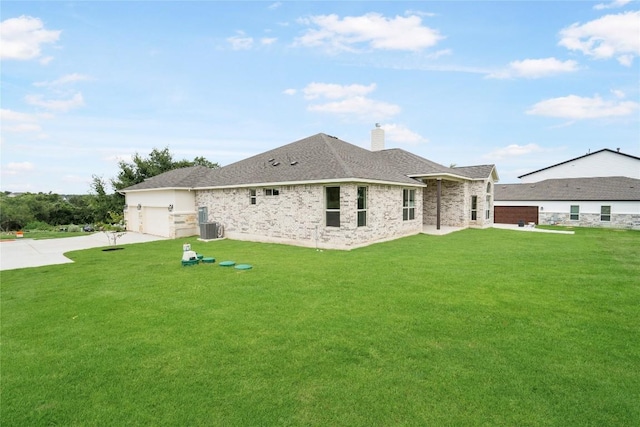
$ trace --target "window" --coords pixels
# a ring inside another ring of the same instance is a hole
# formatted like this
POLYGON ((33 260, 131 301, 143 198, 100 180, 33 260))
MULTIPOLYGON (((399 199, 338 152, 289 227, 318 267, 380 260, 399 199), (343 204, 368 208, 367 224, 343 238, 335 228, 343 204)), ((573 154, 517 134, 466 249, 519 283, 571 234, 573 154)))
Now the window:
POLYGON ((278 196, 279 194, 279 190, 274 188, 269 188, 265 189, 265 195, 268 196, 278 196))
POLYGON ((358 187, 357 192, 357 225, 358 227, 367 225, 367 187, 358 187))
POLYGON ((579 205, 571 205, 570 210, 570 220, 579 220, 579 205))
POLYGON ((325 187, 326 199, 326 227, 340 227, 340 187, 325 187))
POLYGON ((255 205, 256 203, 256 189, 249 189, 249 192, 250 204, 255 205))
POLYGON ((403 220, 411 220, 415 219, 415 190, 405 189, 403 191, 403 220))
POLYGON ((477 195, 476 197, 475 195, 471 197, 471 220, 477 220, 477 195))
POLYGON ((605 205, 601 206, 601 216, 599 220, 608 222, 611 221, 611 206, 603 206, 605 205))
POLYGON ((490 210, 491 204, 491 197, 492 196, 488 195, 486 197, 485 217, 485 219, 489 220, 490 218, 491 208, 490 210))

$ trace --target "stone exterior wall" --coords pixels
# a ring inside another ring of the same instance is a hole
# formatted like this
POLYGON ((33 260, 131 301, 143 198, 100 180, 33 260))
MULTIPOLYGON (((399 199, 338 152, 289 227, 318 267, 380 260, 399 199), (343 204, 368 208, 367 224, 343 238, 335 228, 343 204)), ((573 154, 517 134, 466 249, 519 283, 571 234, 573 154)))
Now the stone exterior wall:
POLYGON ((209 221, 221 223, 224 227, 225 235, 230 238, 240 240, 281 243, 330 249, 351 249, 380 241, 389 240, 422 232, 422 189, 414 187, 416 191, 416 216, 414 220, 402 221, 402 187, 351 183, 340 183, 325 185, 299 185, 271 187, 279 191, 278 196, 266 195, 265 188, 256 188, 256 204, 250 204, 249 188, 222 189, 199 191, 196 196, 196 206, 207 206, 209 221), (340 186, 340 227, 325 227, 325 190, 325 186, 340 186), (357 186, 364 186, 368 188, 367 226, 357 227, 357 186))
POLYGON ((578 221, 570 219, 570 213, 539 212, 539 223, 547 225, 555 225, 581 227, 596 227, 607 228, 630 229, 635 229, 640 230, 640 214, 611 214, 611 221, 601 221, 600 214, 586 213, 580 213, 578 221))
POLYGON ((198 221, 197 212, 180 212, 171 214, 169 218, 169 228, 170 238, 179 238, 191 236, 199 234, 198 221))

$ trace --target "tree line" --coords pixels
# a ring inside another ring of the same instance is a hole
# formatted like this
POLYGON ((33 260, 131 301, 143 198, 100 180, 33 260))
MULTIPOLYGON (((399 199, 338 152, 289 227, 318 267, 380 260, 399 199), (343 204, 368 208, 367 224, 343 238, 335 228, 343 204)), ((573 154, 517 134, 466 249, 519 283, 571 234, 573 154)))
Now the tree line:
POLYGON ((173 169, 198 165, 213 168, 220 167, 217 163, 211 162, 203 157, 195 157, 193 161, 184 160, 175 160, 167 147, 160 149, 154 148, 148 156, 134 155, 131 162, 120 161, 118 165, 119 169, 117 176, 107 181, 102 177, 93 175, 87 194, 81 195, 63 195, 52 193, 24 193, 16 195, 6 192, 0 194, 0 228, 4 231, 12 231, 40 226, 57 226, 91 224, 109 224, 123 212, 125 199, 119 191, 157 175, 173 169), (112 190, 108 190, 109 185, 112 190))

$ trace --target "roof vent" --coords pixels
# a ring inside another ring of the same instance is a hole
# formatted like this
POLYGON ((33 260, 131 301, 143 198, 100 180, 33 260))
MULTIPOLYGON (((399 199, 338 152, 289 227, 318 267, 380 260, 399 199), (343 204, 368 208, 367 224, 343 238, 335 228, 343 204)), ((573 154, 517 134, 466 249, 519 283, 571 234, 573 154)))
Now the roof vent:
POLYGON ((281 163, 277 161, 276 161, 272 163, 272 166, 277 166, 281 163))
POLYGON ((268 161, 270 163, 272 163, 274 160, 274 158, 269 158, 268 161))
POLYGON ((298 161, 293 161, 289 164, 292 166, 296 165, 297 163, 298 165, 298 161))

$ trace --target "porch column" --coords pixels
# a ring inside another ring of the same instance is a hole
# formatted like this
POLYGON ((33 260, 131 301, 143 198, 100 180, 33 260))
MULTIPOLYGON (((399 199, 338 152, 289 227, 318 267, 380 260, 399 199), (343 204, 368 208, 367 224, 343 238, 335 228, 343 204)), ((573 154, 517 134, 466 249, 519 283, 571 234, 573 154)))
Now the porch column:
POLYGON ((440 230, 441 226, 441 179, 437 179, 437 222, 436 227, 437 225, 437 230, 440 230))

